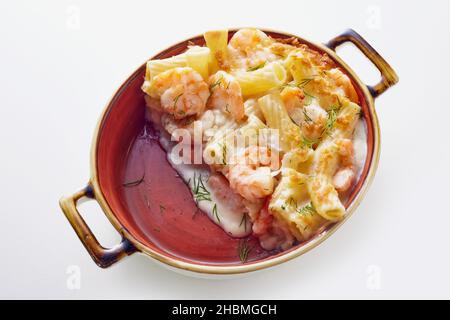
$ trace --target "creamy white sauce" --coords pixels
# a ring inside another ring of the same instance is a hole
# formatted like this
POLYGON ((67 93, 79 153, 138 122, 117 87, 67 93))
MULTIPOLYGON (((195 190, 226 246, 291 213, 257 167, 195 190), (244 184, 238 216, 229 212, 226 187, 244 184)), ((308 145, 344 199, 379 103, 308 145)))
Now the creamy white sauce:
POLYGON ((237 213, 231 210, 230 209, 228 204, 222 201, 216 194, 214 189, 209 185, 208 180, 211 173, 208 167, 200 165, 188 164, 181 163, 179 158, 175 151, 174 147, 176 143, 170 140, 170 138, 167 133, 161 131, 160 143, 167 153, 167 158, 169 162, 179 175, 191 189, 192 192, 194 180, 198 181, 199 176, 209 192, 211 201, 207 200, 197 201, 197 205, 199 209, 208 215, 211 220, 222 228, 227 233, 234 237, 244 237, 252 233, 252 225, 249 218, 243 220, 243 213, 237 213))
POLYGON ((353 137, 354 157, 356 173, 356 181, 358 181, 364 168, 367 155, 367 129, 365 121, 362 119, 360 119, 355 129, 353 137))

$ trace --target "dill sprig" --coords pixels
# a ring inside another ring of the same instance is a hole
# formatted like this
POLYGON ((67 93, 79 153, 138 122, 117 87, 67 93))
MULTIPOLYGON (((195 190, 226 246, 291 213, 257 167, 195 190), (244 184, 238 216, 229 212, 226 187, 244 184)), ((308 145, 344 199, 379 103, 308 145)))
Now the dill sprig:
POLYGON ((259 69, 264 67, 266 63, 265 61, 260 64, 249 68, 246 70, 249 72, 255 71, 259 69))
POLYGON ((328 115, 324 130, 324 133, 328 134, 326 135, 331 135, 332 131, 333 131, 336 120, 337 120, 338 114, 342 106, 340 99, 338 97, 338 104, 337 106, 333 106, 327 111, 328 115))
POLYGON ((314 122, 311 117, 310 117, 305 109, 306 108, 301 109, 303 110, 303 113, 305 120, 306 123, 314 123, 314 122))
POLYGON ((218 211, 216 202, 213 207, 212 214, 213 214, 213 218, 214 216, 218 222, 221 223, 221 222, 218 211))
POLYGON ((240 222, 239 226, 240 228, 243 223, 244 225, 245 231, 247 231, 247 214, 244 212, 242 216, 242 218, 240 222))
POLYGON ((247 239, 241 239, 238 246, 238 253, 241 263, 245 263, 248 259, 248 256, 252 249, 249 245, 247 239))
POLYGON ((312 100, 317 98, 313 95, 309 93, 305 90, 303 88, 303 92, 308 99, 305 103, 305 106, 311 105, 310 104, 314 101, 312 100))
POLYGON ((217 86, 221 87, 220 86, 223 79, 223 76, 221 76, 217 81, 210 85, 210 89, 209 87, 210 91, 211 91, 217 86))
POLYGON ((289 197, 288 201, 287 202, 289 205, 294 207, 297 208, 297 203, 293 197, 289 197))
POLYGON ((179 99, 183 94, 182 92, 181 94, 177 95, 174 99, 174 108, 175 108, 177 103, 179 99))
POLYGON ((143 182, 145 181, 145 170, 141 178, 139 178, 139 179, 128 182, 123 183, 122 186, 125 187, 134 187, 139 185, 143 182))
POLYGON ((316 212, 316 211, 312 203, 309 203, 301 208, 297 209, 297 213, 301 215, 305 215, 309 214, 310 215, 316 212))
POLYGON ((296 87, 298 86, 294 83, 291 82, 284 84, 280 87, 282 88, 291 87, 296 87))
POLYGON ((192 189, 194 196, 194 198, 197 203, 201 201, 211 201, 211 195, 210 193, 205 186, 203 180, 201 173, 197 176, 195 172, 194 174, 193 181, 193 189, 192 189))
POLYGON ((222 149, 222 165, 227 165, 227 147, 225 143, 221 143, 220 145, 222 149))
POLYGON ((338 109, 331 109, 327 111, 328 115, 324 130, 324 131, 327 135, 331 135, 332 132, 334 128, 335 123, 337 119, 337 117, 338 109))
MULTIPOLYGON (((335 124, 338 118, 338 115, 342 107, 341 102, 338 97, 338 105, 330 107, 327 113, 327 117, 326 122, 322 131, 319 138, 314 140, 309 139, 303 136, 301 142, 302 145, 306 147, 311 148, 322 139, 326 135, 331 136, 334 129, 335 124)), ((303 113, 306 123, 313 121, 308 115, 305 109, 303 109, 303 113)), ((305 92, 306 95, 312 96, 305 92)))
POLYGON ((302 138, 301 142, 302 146, 309 148, 313 148, 313 147, 317 142, 318 144, 318 140, 315 140, 309 139, 304 136, 302 136, 302 138))
POLYGON ((299 82, 297 86, 300 88, 304 88, 306 86, 312 81, 314 80, 315 76, 312 76, 308 78, 304 78, 299 82))

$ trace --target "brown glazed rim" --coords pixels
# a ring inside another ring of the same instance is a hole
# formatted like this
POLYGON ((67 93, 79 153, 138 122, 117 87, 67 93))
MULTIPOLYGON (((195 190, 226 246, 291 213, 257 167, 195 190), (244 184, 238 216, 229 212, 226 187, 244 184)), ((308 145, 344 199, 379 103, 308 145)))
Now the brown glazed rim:
MULTIPOLYGON (((191 263, 168 256, 151 249, 140 242, 122 226, 112 211, 102 192, 99 182, 97 168, 97 146, 99 133, 111 105, 114 100, 127 86, 131 79, 135 78, 143 66, 134 72, 121 86, 115 93, 112 98, 107 104, 98 123, 93 139, 90 159, 91 171, 91 177, 88 186, 70 196, 61 198, 60 203, 61 208, 83 244, 95 262, 101 267, 106 268, 125 257, 135 252, 141 252, 167 265, 184 270, 207 274, 239 274, 258 270, 281 264, 305 253, 314 248, 333 234, 353 213, 365 195, 372 181, 379 162, 380 146, 380 133, 378 120, 374 106, 374 99, 398 82, 398 77, 393 69, 389 65, 358 33, 350 29, 325 44, 314 43, 292 34, 274 30, 260 29, 266 32, 271 32, 290 37, 296 37, 302 42, 313 46, 328 54, 334 61, 350 75, 363 94, 372 118, 374 130, 374 143, 372 160, 366 178, 363 182, 361 188, 348 208, 345 218, 311 240, 304 245, 280 255, 264 260, 238 266, 220 266, 191 263), (113 248, 105 248, 101 246, 77 210, 77 202, 83 198, 93 198, 97 201, 107 217, 122 236, 122 242, 113 248), (355 73, 335 52, 336 47, 346 42, 351 42, 377 67, 381 75, 381 81, 374 86, 366 86, 355 73)), ((197 36, 170 47, 171 48, 199 37, 197 36)), ((235 32, 239 28, 230 30, 235 32)), ((168 49, 161 51, 157 56, 168 49)))

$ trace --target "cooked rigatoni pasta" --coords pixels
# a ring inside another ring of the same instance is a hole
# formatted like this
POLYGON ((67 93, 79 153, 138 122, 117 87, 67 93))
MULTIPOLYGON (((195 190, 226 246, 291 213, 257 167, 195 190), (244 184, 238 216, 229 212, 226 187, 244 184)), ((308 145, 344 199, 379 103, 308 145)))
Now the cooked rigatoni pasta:
POLYGON ((345 213, 345 209, 340 200, 339 195, 333 182, 333 177, 339 174, 339 167, 342 166, 342 170, 347 170, 347 167, 352 167, 353 165, 351 158, 353 157, 353 152, 350 138, 352 135, 359 117, 360 107, 352 102, 345 101, 335 121, 335 129, 329 136, 320 143, 315 151, 314 160, 312 171, 313 176, 308 183, 308 188, 311 195, 312 202, 319 214, 330 221, 336 221, 342 219, 345 213))
POLYGON ((146 64, 145 80, 142 88, 145 93, 151 85, 152 79, 159 74, 171 69, 182 67, 190 67, 198 72, 206 79, 209 74, 209 63, 210 51, 207 47, 191 46, 185 53, 171 57, 172 58, 163 59, 149 60, 146 64))
POLYGON ((250 115, 246 122, 241 127, 235 128, 225 127, 221 128, 211 140, 211 141, 205 144, 203 155, 206 163, 213 165, 218 165, 225 166, 235 161, 236 153, 249 146, 257 144, 259 136, 260 130, 266 128, 266 126, 257 116, 250 115))
POLYGON ((286 82, 287 78, 287 73, 285 68, 278 62, 272 62, 259 68, 255 70, 244 71, 240 71, 236 73, 236 78, 239 83, 241 87, 242 93, 245 96, 249 96, 253 95, 262 94, 273 89, 279 88, 281 86, 286 82))
POLYGON ((282 177, 272 197, 269 207, 276 217, 286 222, 291 232, 297 240, 304 241, 308 239, 321 228, 325 227, 328 221, 319 215, 311 204, 309 193, 307 186, 308 176, 292 169, 287 168, 282 170, 282 177))
MULTIPOLYGON (((309 240, 330 224, 345 218, 345 200, 354 185, 363 164, 354 159, 365 159, 360 155, 354 158, 354 131, 365 132, 357 95, 350 78, 326 55, 295 40, 277 40, 256 29, 242 29, 232 34, 230 42, 228 30, 211 31, 204 34, 205 46, 191 46, 185 53, 166 59, 148 61, 143 89, 146 94, 147 105, 157 127, 177 141, 180 136, 193 135, 194 139, 186 142, 183 137, 184 153, 191 154, 199 150, 202 163, 175 165, 173 152, 179 148, 167 147, 168 158, 192 190, 193 197, 200 209, 205 211, 212 220, 232 236, 242 237, 252 234, 258 237, 264 250, 286 249, 297 243, 309 240), (209 169, 204 180, 198 178, 205 175, 205 168, 209 169)), ((167 141, 161 145, 171 146, 167 141)))
POLYGON ((282 99, 278 93, 274 93, 263 96, 258 101, 258 102, 268 126, 275 129, 279 130, 280 138, 280 145, 284 152, 287 152, 296 146, 298 146, 301 140, 301 131, 299 126, 295 125, 289 116, 284 106, 282 99))
POLYGON ((212 31, 205 32, 204 36, 206 45, 210 50, 210 58, 209 58, 211 73, 216 73, 219 69, 223 69, 224 65, 225 65, 228 54, 227 46, 228 38, 228 30, 218 30, 212 31))
POLYGON ((179 67, 183 67, 187 66, 187 60, 185 54, 182 54, 166 59, 149 60, 146 64, 146 70, 144 84, 143 82, 142 90, 147 93, 151 85, 151 81, 153 77, 167 70, 179 67))
POLYGON ((186 58, 186 65, 197 71, 205 80, 208 79, 209 73, 209 66, 210 50, 205 47, 194 46, 187 50, 185 54, 186 58))

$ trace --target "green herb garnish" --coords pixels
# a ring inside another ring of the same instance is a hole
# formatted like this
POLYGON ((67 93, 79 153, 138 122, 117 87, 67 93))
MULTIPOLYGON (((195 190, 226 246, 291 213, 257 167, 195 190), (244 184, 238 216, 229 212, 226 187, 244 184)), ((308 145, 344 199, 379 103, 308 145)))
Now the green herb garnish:
POLYGON ((281 86, 282 88, 289 87, 297 87, 297 85, 291 82, 284 84, 281 86))
POLYGON ((242 218, 239 225, 240 228, 243 223, 244 225, 245 231, 247 231, 247 214, 245 213, 243 213, 242 218))
POLYGON ((309 78, 305 78, 301 80, 298 84, 298 86, 299 88, 303 88, 308 85, 311 81, 313 81, 315 76, 313 76, 309 78))
POLYGON ((314 101, 312 100, 317 98, 316 97, 304 90, 303 91, 303 92, 308 99, 308 100, 309 101, 305 102, 305 106, 311 105, 310 104, 314 101))
POLYGON ((141 178, 133 181, 123 183, 122 186, 125 187, 134 187, 139 185, 143 182, 145 181, 145 170, 141 178))
POLYGON ((227 147, 225 143, 221 143, 223 144, 220 144, 222 149, 222 165, 226 165, 227 163, 227 147))
POLYGON ((214 83, 210 85, 210 91, 212 91, 216 86, 220 86, 221 84, 222 79, 223 81, 223 76, 221 77, 214 83))
POLYGON ((324 134, 325 133, 330 136, 334 128, 335 123, 337 119, 337 117, 338 109, 332 109, 328 110, 328 115, 324 130, 324 134))
POLYGON ((265 60, 264 62, 258 65, 248 68, 247 71, 250 72, 255 71, 259 69, 264 67, 266 63, 265 60))
POLYGON ((194 198, 197 203, 201 201, 211 201, 211 195, 210 193, 205 186, 203 180, 201 173, 197 176, 194 172, 193 183, 193 189, 192 189, 194 196, 194 198))
POLYGON ((304 136, 303 135, 301 142, 301 144, 305 147, 309 148, 313 148, 313 147, 317 142, 318 144, 318 140, 313 140, 309 139, 304 136))
POLYGON ((217 207, 217 206, 216 202, 213 207, 212 213, 215 218, 216 218, 219 223, 221 222, 220 219, 217 207))
POLYGON ((306 123, 314 123, 314 122, 311 118, 307 113, 305 109, 306 108, 301 109, 303 110, 303 113, 305 120, 306 123))
POLYGON ((337 119, 338 114, 342 106, 340 99, 338 97, 338 106, 333 106, 327 111, 328 115, 326 125, 325 123, 324 133, 328 134, 326 135, 331 135, 332 132, 334 128, 335 123, 337 119))
POLYGON ((180 95, 179 93, 179 95, 175 97, 174 102, 174 108, 175 108, 177 103, 179 99, 183 94, 182 92, 180 95))
POLYGON ((292 206, 297 207, 297 203, 296 202, 292 197, 290 197, 287 202, 290 206, 292 206))
POLYGON ((297 213, 301 215, 305 215, 309 214, 310 215, 316 212, 316 211, 312 203, 310 203, 299 209, 298 208, 297 213))
POLYGON ((247 261, 249 253, 251 252, 252 248, 249 247, 248 240, 246 239, 241 239, 238 246, 238 253, 241 263, 245 263, 247 261))

